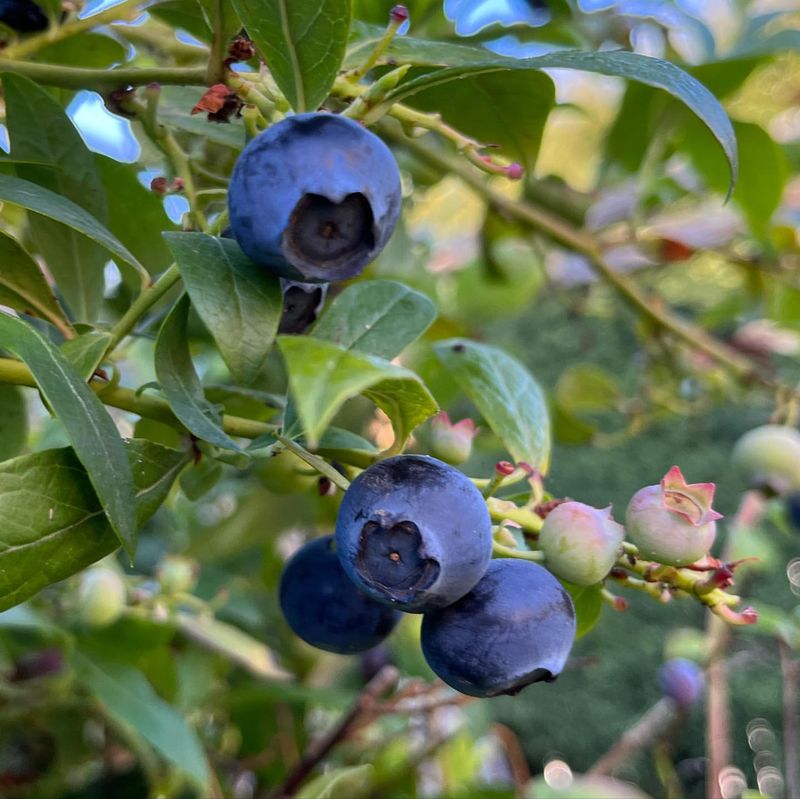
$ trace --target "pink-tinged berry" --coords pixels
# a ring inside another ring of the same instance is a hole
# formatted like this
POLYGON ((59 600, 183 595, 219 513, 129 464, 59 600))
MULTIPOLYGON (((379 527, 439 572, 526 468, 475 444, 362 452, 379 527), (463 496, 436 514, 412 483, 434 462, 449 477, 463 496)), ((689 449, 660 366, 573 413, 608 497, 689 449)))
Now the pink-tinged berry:
POLYGON ((514 162, 509 165, 506 169, 507 175, 511 180, 518 180, 522 178, 524 174, 524 169, 522 165, 518 163, 514 162))
POLYGON ((559 578, 578 585, 593 585, 606 577, 620 554, 625 531, 622 526, 613 520, 610 507, 600 510, 579 502, 570 501, 558 505, 546 516, 539 535, 539 544, 546 557, 546 566, 559 578))
POLYGON ((441 412, 433 420, 431 426, 431 453, 436 457, 452 465, 458 465, 468 460, 472 453, 472 443, 478 431, 472 419, 467 418, 455 423, 451 422, 447 412, 441 412))
POLYGON ((685 566, 693 563, 708 553, 716 535, 716 520, 722 516, 711 508, 716 487, 714 483, 687 484, 679 468, 674 465, 658 485, 647 486, 639 490, 631 500, 626 513, 626 527, 629 538, 639 549, 642 556, 671 566, 685 566))
POLYGON ((783 494, 800 489, 800 431, 792 427, 770 424, 758 427, 744 434, 735 445, 732 455, 732 462, 742 478, 750 487, 764 489, 772 493, 783 494))

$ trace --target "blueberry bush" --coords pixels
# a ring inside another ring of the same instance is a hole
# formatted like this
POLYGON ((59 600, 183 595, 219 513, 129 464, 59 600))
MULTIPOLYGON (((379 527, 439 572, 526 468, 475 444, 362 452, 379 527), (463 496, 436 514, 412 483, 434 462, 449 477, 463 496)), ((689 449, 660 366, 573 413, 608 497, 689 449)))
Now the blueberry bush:
POLYGON ((800 128, 796 109, 800 20, 794 3, 552 0, 206 0, 1 0, 0 9, 2 112, 0 181, 0 792, 11 797, 145 797, 260 799, 346 797, 800 797, 798 730, 800 531, 800 128))

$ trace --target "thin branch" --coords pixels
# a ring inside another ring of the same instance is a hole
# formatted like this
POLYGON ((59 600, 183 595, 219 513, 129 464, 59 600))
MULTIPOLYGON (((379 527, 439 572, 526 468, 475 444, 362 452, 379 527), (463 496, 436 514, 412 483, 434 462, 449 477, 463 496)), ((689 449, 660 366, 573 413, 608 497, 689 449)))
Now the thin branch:
MULTIPOLYGON (((89 384, 104 404, 175 427, 178 431, 185 432, 184 426, 172 411, 167 401, 159 397, 146 394, 137 394, 133 389, 122 387, 110 387, 98 380, 94 380, 89 384)), ((268 423, 230 415, 223 415, 222 426, 225 432, 234 437, 253 439, 275 430, 276 426, 268 423)), ((37 384, 27 366, 20 361, 0 357, 0 383, 4 383, 36 388, 37 384)))
POLYGON ((592 775, 610 775, 624 762, 639 753, 642 749, 652 746, 664 733, 677 716, 677 707, 672 699, 663 698, 653 705, 648 711, 634 726, 627 730, 607 752, 592 765, 587 774, 592 775))
POLYGON ((22 62, 3 57, 0 61, 0 72, 10 72, 22 75, 44 85, 69 89, 84 89, 95 90, 102 93, 114 89, 158 83, 162 85, 206 85, 206 67, 168 68, 155 67, 146 68, 95 69, 71 67, 55 64, 22 62))
POLYGON ((770 383, 757 363, 717 339, 702 328, 677 316, 655 298, 648 297, 629 276, 619 273, 608 263, 594 238, 563 219, 526 201, 510 198, 492 188, 483 178, 460 159, 427 146, 420 141, 403 136, 393 127, 382 125, 381 130, 385 137, 411 151, 416 157, 437 169, 456 175, 483 197, 491 206, 511 218, 547 235, 559 243, 583 255, 598 274, 617 291, 630 306, 693 348, 704 352, 741 379, 770 383))
POLYGON ((104 357, 108 356, 133 329, 141 317, 169 291, 180 279, 180 273, 174 263, 160 276, 156 283, 146 289, 136 298, 128 309, 114 326, 111 331, 111 339, 106 349, 104 357))
POLYGON ((364 715, 369 713, 377 699, 386 692, 398 681, 398 670, 392 666, 385 666, 378 673, 365 687, 351 708, 330 731, 311 744, 301 759, 290 771, 282 783, 269 793, 265 799, 288 799, 294 795, 302 783, 322 760, 339 744, 345 740, 364 715))
POLYGON ((779 641, 781 667, 783 679, 783 729, 784 763, 787 797, 791 799, 800 799, 800 740, 798 736, 798 681, 800 677, 800 661, 794 658, 791 648, 783 641, 779 641))

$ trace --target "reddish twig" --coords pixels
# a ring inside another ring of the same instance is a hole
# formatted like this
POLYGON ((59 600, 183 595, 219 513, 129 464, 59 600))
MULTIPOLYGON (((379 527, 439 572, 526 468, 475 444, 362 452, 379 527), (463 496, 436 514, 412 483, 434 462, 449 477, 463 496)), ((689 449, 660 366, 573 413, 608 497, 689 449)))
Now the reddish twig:
POLYGON ((282 783, 267 794, 266 799, 288 799, 294 795, 304 780, 325 757, 340 743, 345 740, 360 721, 363 715, 370 713, 377 699, 397 682, 398 672, 394 666, 385 666, 378 673, 365 687, 351 708, 330 731, 311 744, 303 756, 291 770, 282 783))

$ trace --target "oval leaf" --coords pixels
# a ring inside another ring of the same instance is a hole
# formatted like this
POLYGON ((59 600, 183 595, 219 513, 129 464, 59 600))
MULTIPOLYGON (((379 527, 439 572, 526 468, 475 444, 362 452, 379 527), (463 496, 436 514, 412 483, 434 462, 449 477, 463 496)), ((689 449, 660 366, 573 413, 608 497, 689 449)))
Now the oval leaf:
POLYGON ((193 306, 209 330, 234 378, 241 383, 252 383, 262 370, 277 334, 282 307, 282 297, 278 278, 254 263, 243 253, 235 241, 218 238, 202 233, 167 233, 165 238, 174 255, 193 306))
POLYGON ((313 111, 325 100, 336 77, 344 56, 351 18, 351 0, 233 0, 245 28, 263 57, 280 89, 297 112, 313 111))
POLYGON ((100 364, 112 339, 111 333, 90 330, 63 343, 60 349, 77 373, 86 381, 90 379, 100 364))
POLYGON ((489 426, 505 446, 516 462, 525 462, 544 472, 548 470, 550 449, 550 422, 546 402, 541 388, 522 363, 498 348, 461 339, 451 339, 435 344, 435 353, 479 411, 489 426))
POLYGON ((96 653, 76 651, 70 656, 76 676, 83 686, 100 704, 105 714, 122 728, 123 733, 130 734, 132 730, 204 790, 203 795, 208 795, 209 773, 205 754, 197 735, 178 711, 159 697, 143 674, 133 666, 96 653))
POLYGON ((23 449, 26 443, 28 432, 28 417, 26 401, 22 391, 19 387, 11 385, 0 385, 0 461, 6 460, 19 454, 23 449))
POLYGON ((51 323, 64 334, 71 335, 71 327, 38 265, 16 240, 4 234, 0 234, 0 262, 2 266, 0 273, 0 303, 25 314, 43 319, 51 323))
MULTIPOLYGON (((12 158, 40 160, 47 166, 17 164, 16 169, 18 176, 54 192, 60 196, 77 204, 100 223, 105 224, 108 216, 106 192, 98 171, 94 156, 61 106, 50 93, 29 79, 20 75, 4 73, 2 77, 12 158)), ((30 219, 30 238, 35 248, 44 258, 59 287, 61 293, 76 319, 89 322, 95 319, 103 299, 104 279, 103 267, 107 259, 104 249, 71 228, 46 217, 35 216, 30 219)))
MULTIPOLYGON (((0 528, 3 532, 0 553, 0 611, 27 599, 49 585, 69 577, 118 548, 119 542, 108 522, 86 471, 71 448, 60 448, 27 455, 0 464, 0 528)), ((189 459, 187 454, 143 440, 134 440, 127 443, 126 451, 135 483, 135 507, 137 524, 143 525, 163 502, 176 476, 189 459)))
POLYGON ((437 315, 435 305, 429 298, 403 284, 392 281, 363 281, 350 286, 338 295, 313 329, 312 334, 315 338, 331 341, 346 350, 355 350, 387 359, 394 358, 408 345, 420 336, 432 323, 437 315))
POLYGON ((730 169, 732 189, 738 170, 738 159, 736 139, 732 125, 725 111, 713 94, 693 77, 672 63, 622 50, 603 52, 559 51, 525 59, 496 57, 484 50, 461 45, 435 45, 432 50, 429 43, 427 63, 436 62, 458 65, 440 69, 402 84, 386 96, 384 103, 402 102, 418 93, 448 84, 455 80, 511 70, 572 69, 625 78, 664 90, 682 102, 709 128, 724 152, 730 169))
POLYGON ((202 387, 191 360, 187 337, 187 325, 190 303, 188 295, 183 295, 170 312, 162 324, 156 344, 154 360, 156 374, 162 391, 178 419, 197 437, 222 448, 240 451, 239 447, 223 432, 221 414, 218 409, 206 400, 202 387))
POLYGON ((137 527, 133 502, 134 486, 132 474, 118 430, 102 403, 75 371, 61 352, 43 338, 37 331, 21 320, 0 313, 0 346, 10 350, 28 365, 40 390, 55 414, 63 424, 79 459, 84 466, 113 528, 129 555, 135 553, 136 533, 137 527))
POLYGON ((314 448, 336 413, 347 400, 360 394, 369 398, 385 412, 393 424, 397 445, 402 445, 415 427, 437 411, 437 404, 418 376, 408 370, 371 355, 346 350, 329 342, 298 336, 279 336, 278 343, 286 363, 290 387, 300 421, 306 433, 310 447, 314 448))
POLYGON ((0 174, 0 200, 19 206, 52 219, 77 231, 101 245, 114 256, 135 269, 139 275, 143 284, 147 284, 150 279, 149 274, 130 251, 126 248, 99 222, 82 208, 64 197, 34 183, 13 176, 0 174))

